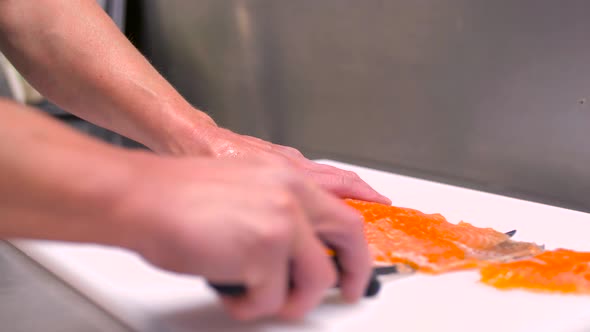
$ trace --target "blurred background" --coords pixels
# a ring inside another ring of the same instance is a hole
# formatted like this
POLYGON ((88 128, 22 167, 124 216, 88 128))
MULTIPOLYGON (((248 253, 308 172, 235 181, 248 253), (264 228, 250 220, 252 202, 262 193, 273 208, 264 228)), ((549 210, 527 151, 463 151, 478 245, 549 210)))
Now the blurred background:
MULTIPOLYGON (((557 1, 543 0, 445 0, 400 1, 392 0, 282 0, 108 1, 99 1, 132 42, 189 101, 209 114, 221 125, 235 131, 298 148, 310 158, 330 158, 396 172, 590 212, 590 2, 582 0, 557 1)), ((35 104, 74 126, 115 144, 136 147, 135 143, 67 115, 50 103, 36 100, 35 104)))

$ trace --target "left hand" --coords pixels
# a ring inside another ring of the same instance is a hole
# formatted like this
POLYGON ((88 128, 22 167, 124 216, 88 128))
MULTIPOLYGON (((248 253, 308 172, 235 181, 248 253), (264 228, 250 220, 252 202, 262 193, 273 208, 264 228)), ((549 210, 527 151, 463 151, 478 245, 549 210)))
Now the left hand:
POLYGON ((285 163, 292 167, 301 174, 310 179, 325 190, 341 198, 350 198, 387 204, 391 204, 390 200, 376 191, 355 173, 327 165, 320 164, 307 159, 301 152, 294 148, 275 144, 253 137, 239 134, 216 126, 212 126, 207 129, 207 140, 213 156, 217 158, 230 159, 254 159, 269 162, 285 163))

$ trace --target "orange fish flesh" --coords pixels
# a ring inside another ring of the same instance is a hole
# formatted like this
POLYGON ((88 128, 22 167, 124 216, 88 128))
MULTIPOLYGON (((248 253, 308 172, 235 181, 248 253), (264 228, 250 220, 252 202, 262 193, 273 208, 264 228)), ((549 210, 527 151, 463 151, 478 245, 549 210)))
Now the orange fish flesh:
POLYGON ((544 250, 536 244, 510 240, 508 235, 489 228, 479 228, 464 222, 457 224, 450 224, 441 214, 426 214, 416 210, 356 200, 346 199, 346 203, 361 213, 364 220, 364 233, 372 252, 374 259, 377 263, 403 263, 423 272, 435 274, 456 270, 467 269, 478 267, 482 261, 503 261, 532 256, 540 253, 544 250))
POLYGON ((524 289, 534 291, 549 291, 565 293, 590 294, 590 252, 578 252, 566 249, 557 249, 552 251, 547 251, 528 259, 511 262, 485 264, 487 265, 480 269, 481 281, 488 285, 501 289, 524 289))

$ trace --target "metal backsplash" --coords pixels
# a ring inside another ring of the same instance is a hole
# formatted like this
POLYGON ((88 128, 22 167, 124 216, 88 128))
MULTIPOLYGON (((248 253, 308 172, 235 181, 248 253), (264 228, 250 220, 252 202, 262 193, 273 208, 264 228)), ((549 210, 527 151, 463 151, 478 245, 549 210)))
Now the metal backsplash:
POLYGON ((387 0, 235 0, 145 1, 146 42, 144 50, 162 73, 192 102, 205 109, 220 123, 237 131, 293 146, 314 157, 329 157, 535 200, 590 211, 590 9, 590 1, 508 0, 401 1, 387 0))

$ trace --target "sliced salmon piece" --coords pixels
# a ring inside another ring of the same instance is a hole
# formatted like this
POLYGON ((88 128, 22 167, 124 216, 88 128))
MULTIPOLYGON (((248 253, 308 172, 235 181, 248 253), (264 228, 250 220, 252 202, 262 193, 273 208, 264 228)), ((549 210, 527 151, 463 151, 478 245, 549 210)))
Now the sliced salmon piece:
POLYGON ((559 249, 551 251, 547 251, 531 258, 512 262, 498 263, 488 263, 480 269, 481 282, 500 289, 514 289, 518 288, 535 291, 551 291, 565 293, 590 294, 590 252, 578 252, 566 249, 559 249))
POLYGON ((480 228, 464 222, 457 224, 450 224, 441 214, 426 214, 414 209, 404 208, 349 199, 344 201, 350 206, 360 212, 364 220, 364 232, 376 262, 387 263, 404 263, 424 272, 437 274, 448 271, 478 267, 481 261, 503 261, 526 257, 541 253, 543 248, 532 243, 512 241, 508 235, 489 228, 480 228))

